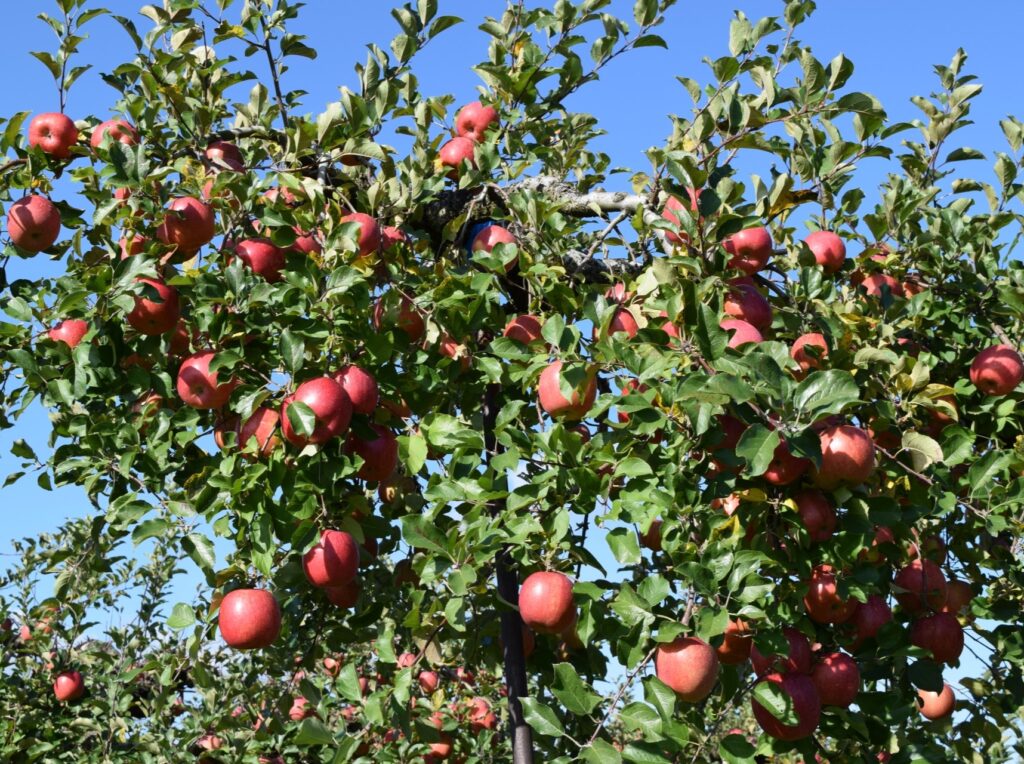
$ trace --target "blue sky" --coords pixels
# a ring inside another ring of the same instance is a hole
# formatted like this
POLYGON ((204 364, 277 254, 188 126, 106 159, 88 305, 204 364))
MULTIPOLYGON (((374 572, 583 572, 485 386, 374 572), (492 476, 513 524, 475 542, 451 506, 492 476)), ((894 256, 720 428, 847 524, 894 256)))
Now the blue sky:
MULTIPOLYGON (((1024 20, 1023 3, 974 3, 969 6, 950 0, 862 0, 856 3, 822 0, 818 13, 801 29, 801 39, 812 44, 818 58, 826 62, 842 51, 857 67, 848 87, 870 92, 881 100, 894 121, 918 117, 908 97, 931 92, 936 85, 932 64, 947 64, 958 46, 970 53, 968 68, 985 84, 985 94, 975 103, 974 124, 960 139, 988 154, 1005 148, 998 120, 1015 110, 1024 111, 1024 83, 1007 53, 1017 49, 1024 20)), ((753 18, 781 11, 781 3, 767 0, 734 2, 684 0, 670 13, 668 22, 656 31, 669 42, 669 51, 649 47, 614 63, 597 82, 570 101, 572 109, 594 113, 608 134, 597 145, 613 157, 613 164, 646 170, 642 150, 662 143, 671 128, 665 114, 687 112, 691 101, 674 77, 681 75, 704 81, 710 79, 701 57, 725 55, 729 20, 737 7, 753 18)), ((385 48, 398 29, 389 15, 390 1, 354 2, 347 0, 310 0, 294 30, 306 34, 321 56, 313 62, 295 58, 284 85, 308 90, 305 111, 316 113, 337 96, 338 85, 354 86, 353 64, 365 60, 365 43, 373 41, 385 48)), ((34 17, 40 10, 53 11, 53 3, 6 3, 0 33, 0 54, 6 75, 0 102, 0 114, 57 110, 56 90, 46 69, 28 55, 30 50, 53 50, 53 32, 34 17)), ((469 22, 446 32, 419 58, 417 71, 424 93, 453 93, 457 103, 473 100, 479 81, 470 67, 486 56, 487 37, 476 28, 483 14, 499 15, 505 4, 498 0, 440 0, 440 13, 461 16, 469 22)), ((74 118, 107 116, 115 93, 97 76, 131 55, 132 45, 112 20, 99 18, 88 25, 90 38, 82 44, 82 60, 95 65, 71 91, 68 111, 74 118)), ((10 539, 54 529, 64 518, 90 510, 76 488, 45 493, 27 477, 4 492, 5 513, 0 552, 6 551, 10 539)), ((25 437, 40 454, 45 453, 48 430, 43 411, 32 410, 13 432, 0 433, 0 478, 18 468, 18 461, 8 453, 14 437, 25 437)), ((141 0, 109 0, 103 4, 120 14, 134 17, 142 30, 150 23, 136 14, 141 0)), ((617 0, 613 8, 630 19, 632 0, 617 0)), ((880 162, 862 176, 869 185, 880 179, 880 162)), ((256 57, 246 63, 261 75, 265 61, 256 57)))

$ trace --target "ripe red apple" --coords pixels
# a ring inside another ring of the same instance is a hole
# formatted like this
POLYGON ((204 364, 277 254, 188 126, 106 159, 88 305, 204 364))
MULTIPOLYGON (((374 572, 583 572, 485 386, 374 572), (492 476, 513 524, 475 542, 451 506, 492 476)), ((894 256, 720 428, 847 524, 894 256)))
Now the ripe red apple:
MULTIPOLYGON (((684 203, 674 196, 670 196, 667 201, 663 210, 663 218, 677 226, 681 226, 681 221, 676 212, 684 208, 684 203)), ((669 242, 675 244, 689 244, 689 235, 684 231, 677 233, 666 230, 666 237, 669 242)), ((689 211, 693 213, 698 213, 700 192, 688 187, 686 191, 690 202, 689 211)), ((698 218, 698 226, 703 222, 703 218, 698 218)))
POLYGON ((35 116, 30 122, 28 130, 28 142, 31 147, 38 147, 45 153, 57 159, 66 159, 71 155, 70 148, 76 144, 78 138, 78 131, 73 121, 63 113, 43 113, 35 116))
POLYGON ((893 619, 893 612, 883 597, 873 593, 857 609, 852 619, 852 624, 854 628, 855 637, 853 646, 857 650, 866 639, 875 638, 882 627, 893 619))
POLYGON ((267 457, 279 446, 281 441, 276 434, 280 418, 277 411, 265 406, 260 406, 242 423, 238 430, 238 443, 243 452, 254 456, 267 457))
POLYGON ((120 255, 121 260, 140 254, 144 252, 149 242, 148 238, 138 234, 134 234, 130 240, 126 237, 122 237, 119 241, 120 255))
POLYGON ((38 195, 28 195, 14 202, 9 208, 7 218, 7 231, 12 243, 20 249, 33 254, 46 250, 54 244, 60 233, 61 219, 59 210, 48 198, 38 195))
POLYGON ((526 314, 515 317, 504 327, 503 336, 504 336, 528 345, 533 342, 541 339, 543 326, 541 320, 535 316, 526 314))
POLYGON ((1006 345, 996 345, 981 351, 972 362, 970 369, 970 381, 986 395, 1006 395, 1014 390, 1024 378, 1024 363, 1015 349, 1006 345))
POLYGON ((895 591, 895 597, 903 609, 912 615, 926 609, 939 610, 944 605, 946 597, 946 582, 941 570, 934 562, 926 559, 915 559, 900 570, 896 575, 893 582, 896 587, 905 591, 895 591))
POLYGON ((281 613, 276 598, 269 591, 257 589, 235 589, 224 596, 219 609, 219 627, 221 635, 229 646, 244 650, 268 647, 277 640, 281 629, 281 613))
POLYGON ((289 250, 298 254, 309 255, 317 255, 323 252, 322 235, 320 231, 303 231, 297 226, 293 227, 296 236, 295 240, 289 248, 289 250))
POLYGON ((496 224, 492 224, 485 227, 477 233, 472 242, 471 249, 473 252, 482 251, 491 253, 497 245, 504 244, 517 245, 518 242, 515 236, 505 227, 496 224))
POLYGON ((418 683, 422 692, 426 694, 431 694, 437 690, 440 684, 440 678, 436 671, 426 670, 420 672, 417 678, 418 683))
POLYGON ((468 162, 471 167, 475 168, 475 144, 473 140, 463 137, 456 137, 445 143, 439 151, 439 162, 441 166, 451 168, 448 173, 449 178, 456 179, 460 176, 463 162, 468 162))
POLYGON ((357 474, 359 478, 368 481, 380 482, 385 480, 392 474, 398 463, 398 442, 393 433, 383 425, 373 424, 371 426, 377 436, 374 440, 364 440, 351 433, 346 446, 346 451, 359 455, 364 461, 357 474))
POLYGON ((972 587, 966 582, 955 579, 947 581, 946 601, 942 608, 942 612, 951 613, 955 615, 962 613, 964 609, 968 606, 974 595, 972 587))
POLYGON ((808 674, 811 670, 811 653, 810 644, 806 636, 796 628, 786 627, 782 630, 788 642, 789 649, 786 656, 776 655, 765 656, 761 654, 756 645, 752 644, 749 657, 756 676, 761 676, 771 671, 792 672, 808 674))
POLYGON ((659 519, 655 519, 651 523, 647 530, 639 534, 639 541, 640 545, 652 551, 661 551, 662 547, 662 539, 661 532, 663 521, 659 519))
POLYGON ((932 721, 942 719, 951 715, 955 706, 955 696, 950 686, 944 683, 942 690, 938 693, 918 688, 918 704, 920 712, 925 718, 932 721))
POLYGON ((232 379, 222 383, 219 380, 219 371, 209 371, 210 364, 216 353, 211 350, 204 350, 192 355, 181 364, 177 379, 177 392, 186 405, 199 409, 219 409, 227 403, 231 394, 238 382, 232 379))
POLYGON ((377 407, 379 399, 379 388, 374 375, 355 365, 345 365, 332 375, 333 379, 340 384, 350 401, 354 412, 369 415, 373 414, 377 407))
POLYGON ((381 247, 386 250, 390 249, 400 244, 405 244, 409 242, 409 238, 404 231, 394 226, 386 226, 381 229, 381 247))
POLYGON ((194 252, 213 239, 215 232, 215 214, 210 206, 193 197, 178 197, 170 203, 164 220, 157 230, 157 238, 166 245, 175 246, 184 252, 194 252))
POLYGON ((126 321, 138 332, 145 335, 157 335, 166 333, 176 326, 181 314, 178 290, 160 280, 140 278, 136 280, 156 291, 159 300, 154 300, 144 296, 136 296, 133 310, 127 314, 126 321))
POLYGON ((822 704, 847 708, 855 699, 860 689, 861 682, 859 668, 855 660, 848 655, 838 652, 825 654, 812 669, 811 678, 817 690, 822 704))
POLYGON ((800 492, 792 498, 796 504, 801 521, 806 529, 812 542, 817 543, 823 542, 832 536, 835 530, 837 522, 836 513, 829 499, 821 492, 808 489, 800 492))
POLYGON ((483 140, 488 129, 498 124, 499 116, 497 110, 492 106, 485 106, 478 101, 474 101, 462 107, 456 116, 455 127, 458 135, 478 142, 483 140))
POLYGON ((302 564, 307 578, 314 586, 326 588, 343 586, 355 579, 358 568, 359 556, 358 545, 353 537, 347 532, 329 529, 323 531, 319 540, 303 555, 302 564))
POLYGON ((752 697, 751 707, 756 720, 764 732, 770 736, 785 741, 795 741, 811 735, 817 727, 820 719, 821 703, 817 690, 812 680, 804 674, 790 673, 785 674, 771 673, 759 681, 777 686, 791 701, 792 709, 798 720, 796 724, 786 725, 781 722, 752 697))
POLYGON ((881 296, 883 292, 883 287, 887 287, 890 293, 895 297, 905 297, 902 283, 887 274, 875 273, 864 278, 860 285, 866 292, 868 296, 877 297, 881 296))
POLYGON ((468 717, 471 731, 478 734, 484 730, 492 730, 496 729, 498 722, 497 716, 493 711, 489 702, 485 698, 477 696, 466 702, 469 707, 469 715, 468 717))
POLYGON ((437 348, 440 354, 446 357, 459 362, 459 367, 463 372, 469 369, 472 363, 472 357, 469 349, 465 343, 461 343, 449 334, 443 333, 439 340, 437 348))
POLYGON ((206 158, 219 169, 226 169, 237 172, 242 172, 245 168, 244 159, 238 147, 233 143, 216 139, 208 144, 205 151, 206 158))
POLYGON ((732 256, 728 263, 728 267, 737 269, 750 276, 761 270, 766 264, 772 253, 773 244, 768 230, 762 226, 743 230, 726 239, 723 243, 724 248, 732 256))
POLYGON ((340 219, 341 224, 350 223, 358 224, 358 235, 357 240, 359 256, 364 257, 370 254, 377 252, 381 245, 381 231, 377 220, 371 216, 364 213, 355 212, 345 215, 340 219))
POLYGON ((723 319, 720 323, 720 327, 724 330, 731 333, 728 343, 728 347, 733 348, 738 348, 746 344, 751 343, 757 344, 763 341, 763 337, 760 331, 754 326, 746 321, 738 319, 723 319))
POLYGON ((767 299, 757 288, 753 280, 747 277, 743 277, 730 280, 730 289, 724 301, 723 306, 725 313, 734 318, 743 320, 760 330, 770 327, 773 319, 773 313, 771 305, 767 299))
POLYGON ((793 455, 785 441, 781 441, 774 451, 772 460, 763 475, 764 479, 773 485, 780 486, 787 485, 799 479, 813 464, 806 458, 793 455))
POLYGON ((873 474, 875 466, 875 445, 869 434, 857 426, 849 425, 839 425, 825 429, 819 434, 822 456, 821 465, 815 477, 815 483, 826 488, 834 488, 841 484, 856 485, 866 481, 873 474))
POLYGON ((346 584, 338 586, 323 588, 329 601, 335 606, 348 609, 354 608, 357 603, 361 589, 360 583, 358 579, 354 579, 346 584))
POLYGON ((122 119, 111 119, 101 123, 94 128, 90 137, 90 144, 93 149, 99 148, 104 138, 108 135, 113 142, 119 142, 126 145, 135 145, 138 141, 138 134, 134 126, 122 119))
POLYGON ((810 234, 804 241, 813 254, 817 264, 821 266, 826 273, 834 273, 840 269, 845 261, 846 253, 845 242, 836 234, 829 231, 817 231, 810 234))
POLYGON ((352 405, 342 386, 331 377, 323 376, 302 383, 296 388, 295 392, 285 398, 282 404, 281 413, 282 432, 287 441, 299 447, 303 447, 308 444, 322 444, 348 430, 352 414, 352 405), (303 435, 296 431, 288 417, 288 408, 292 402, 302 403, 309 407, 315 416, 314 428, 311 434, 303 435))
POLYGON ((287 263, 284 251, 266 239, 245 239, 234 244, 233 248, 234 252, 245 265, 255 273, 271 283, 279 282, 282 278, 281 273, 287 263))
POLYGON ((839 596, 835 570, 829 565, 822 564, 815 567, 808 582, 808 591, 803 600, 806 609, 811 619, 819 623, 843 624, 852 618, 859 604, 855 598, 844 600, 839 596))
POLYGON ((73 349, 79 344, 89 329, 89 325, 86 321, 79 319, 64 319, 52 327, 47 331, 47 335, 50 340, 56 342, 63 342, 73 349))
POLYGON ((824 336, 819 333, 808 333, 800 336, 793 344, 790 353, 791 357, 795 360, 802 372, 806 373, 812 369, 816 369, 821 367, 823 360, 827 359, 829 348, 824 336))
POLYGON ((520 613, 524 624, 535 632, 547 634, 561 634, 575 623, 577 612, 573 601, 571 580, 563 574, 555 571, 539 571, 528 576, 521 586, 518 601, 520 613))
POLYGON ((753 637, 748 624, 743 619, 730 619, 724 633, 723 642, 716 650, 720 663, 728 665, 738 665, 746 661, 750 656, 753 643, 753 637))
POLYGON ((289 718, 293 721, 299 721, 316 715, 315 710, 311 708, 308 700, 304 697, 300 695, 295 697, 288 713, 289 718))
POLYGON ((588 373, 584 385, 584 389, 582 398, 578 389, 573 391, 571 401, 562 394, 559 385, 563 363, 560 359, 548 365, 541 374, 538 384, 538 393, 540 405, 548 415, 554 418, 564 418, 574 420, 583 419, 593 405, 596 398, 597 390, 596 381, 592 375, 588 373))
POLYGON ((964 632, 955 615, 947 612, 940 612, 915 621, 911 627, 910 638, 911 644, 931 652, 934 660, 940 663, 951 664, 958 661, 964 647, 964 632))
POLYGON ((421 340, 425 332, 425 325, 422 315, 412 302, 407 297, 403 296, 397 309, 389 307, 386 309, 383 299, 377 299, 372 315, 372 322, 375 329, 379 332, 385 325, 402 330, 408 337, 410 342, 416 343, 421 340))
MULTIPOLYGON (((620 332, 626 334, 629 339, 634 338, 639 330, 639 325, 632 313, 628 308, 617 308, 614 312, 606 332, 601 334, 601 338, 606 338, 614 335, 620 332)), ((594 339, 599 338, 596 325, 594 328, 594 339)))
POLYGON ((85 685, 83 677, 79 671, 71 670, 59 673, 55 678, 53 684, 53 692, 58 702, 68 702, 76 700, 83 696, 85 692, 85 685))
POLYGON ((674 690, 681 700, 692 703, 700 702, 709 695, 717 680, 719 669, 719 661, 715 650, 707 643, 696 637, 677 637, 673 642, 660 644, 657 648, 654 659, 656 676, 674 690))
MULTIPOLYGON (((679 339, 681 335, 678 327, 670 320, 666 320, 658 327, 670 338, 669 343, 673 339, 679 339)), ((660 311, 658 315, 661 318, 669 319, 669 314, 665 311, 660 311)))

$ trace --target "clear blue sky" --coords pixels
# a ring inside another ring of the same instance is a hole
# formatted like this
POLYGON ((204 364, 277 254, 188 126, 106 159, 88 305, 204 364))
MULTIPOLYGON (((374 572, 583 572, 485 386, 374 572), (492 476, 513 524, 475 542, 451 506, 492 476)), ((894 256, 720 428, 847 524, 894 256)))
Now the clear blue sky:
MULTIPOLYGON (((857 65, 849 87, 877 95, 895 121, 919 116, 908 97, 931 92, 936 84, 931 65, 948 63, 958 46, 970 54, 969 68, 985 85, 985 94, 975 103, 974 126, 961 134, 964 142, 987 153, 1005 148, 997 120, 1016 110, 1024 114, 1024 80, 1017 71, 1015 56, 1024 22, 1024 3, 965 3, 948 0, 861 0, 857 3, 822 0, 820 9, 800 33, 825 63, 841 51, 857 65)), ((691 101, 674 77, 681 74, 704 82, 710 78, 700 59, 726 54, 728 26, 734 7, 753 18, 780 12, 782 3, 768 0, 694 2, 682 0, 658 32, 669 42, 669 51, 649 47, 614 63, 598 82, 570 101, 572 109, 595 113, 607 133, 598 146, 612 156, 615 165, 646 169, 641 151, 662 142, 671 128, 665 114, 687 112, 691 101)), ((354 86, 353 64, 365 60, 365 43, 373 41, 385 48, 398 29, 389 15, 389 1, 310 0, 294 30, 309 36, 307 43, 321 53, 315 62, 294 58, 284 84, 308 90, 305 111, 315 113, 336 98, 338 85, 354 86)), ((53 32, 34 17, 39 11, 53 12, 53 2, 6 3, 0 33, 0 54, 6 76, 0 102, 0 113, 52 111, 59 105, 49 72, 29 55, 30 50, 54 50, 53 32)), ((497 0, 440 0, 440 13, 461 16, 469 22, 446 32, 419 58, 417 73, 424 93, 452 93, 458 103, 473 99, 479 82, 471 67, 486 56, 487 37, 476 28, 483 14, 499 15, 505 4, 497 0)), ((108 116, 115 93, 98 76, 131 55, 133 48, 115 21, 101 18, 89 23, 90 38, 82 46, 82 60, 95 66, 72 89, 67 112, 75 118, 108 116)), ((8 550, 9 539, 54 529, 65 517, 90 511, 77 489, 44 492, 28 477, 4 492, 4 536, 0 538, 0 553, 8 550)), ((48 432, 43 411, 33 410, 13 432, 0 433, 0 479, 19 466, 8 450, 13 437, 24 437, 43 455, 48 432)), ((141 0, 96 1, 117 13, 135 18, 142 31, 150 22, 137 14, 141 0)), ((631 19, 632 0, 616 0, 614 9, 631 19)), ((265 61, 251 58, 247 65, 263 74, 265 61)), ((881 176, 869 170, 864 179, 875 181, 881 176)))

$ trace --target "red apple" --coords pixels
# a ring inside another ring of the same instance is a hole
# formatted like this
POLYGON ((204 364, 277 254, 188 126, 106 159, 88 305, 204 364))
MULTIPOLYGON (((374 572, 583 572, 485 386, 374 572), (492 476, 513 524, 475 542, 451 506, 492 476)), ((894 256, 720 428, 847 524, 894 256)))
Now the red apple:
POLYGON ((235 589, 224 596, 219 608, 219 627, 221 635, 229 646, 244 650, 268 647, 277 640, 281 629, 281 612, 275 597, 269 591, 256 589, 235 589))
POLYGON ((468 717, 471 731, 478 734, 484 730, 492 730, 496 729, 498 722, 497 716, 493 711, 489 702, 485 698, 477 696, 468 701, 469 709, 469 715, 468 717))
POLYGON ((315 710, 311 708, 308 700, 302 696, 296 696, 288 713, 289 718, 293 721, 299 721, 311 717, 316 716, 315 710))
POLYGON ((857 600, 852 597, 846 600, 840 599, 836 577, 836 571, 829 565, 822 564, 815 567, 808 582, 808 592, 804 598, 804 604, 810 618, 818 623, 831 624, 844 623, 852 618, 859 604, 857 600))
POLYGON ((751 663, 756 675, 761 676, 771 671, 793 672, 806 674, 811 672, 811 649, 807 638, 798 629, 787 627, 782 630, 788 641, 789 649, 786 656, 776 655, 763 656, 758 649, 756 644, 751 646, 750 657, 751 663))
POLYGON ((508 322, 503 331, 504 336, 528 345, 542 338, 542 330, 543 326, 541 320, 535 316, 526 314, 516 317, 508 322))
POLYGON ((471 167, 476 168, 475 155, 475 144, 473 140, 463 137, 457 137, 448 141, 440 148, 439 155, 440 166, 449 168, 448 177, 454 179, 458 178, 462 170, 463 162, 468 162, 471 167))
POLYGON ((51 341, 58 342, 63 342, 73 349, 78 345, 89 330, 89 326, 86 321, 79 319, 64 319, 52 327, 47 331, 47 336, 51 341))
POLYGON ((772 253, 773 244, 768 230, 762 226, 743 230, 725 240, 723 245, 727 252, 732 256, 728 263, 728 267, 737 269, 750 276, 764 268, 772 253))
MULTIPOLYGON (((684 208, 684 203, 674 196, 670 196, 666 203, 662 214, 665 219, 677 226, 681 226, 681 221, 676 212, 684 208)), ((684 230, 679 233, 667 231, 665 236, 669 242, 675 244, 689 244, 689 236, 684 230)), ((686 191, 690 202, 689 209, 690 213, 698 213, 700 192, 688 187, 686 191)), ((698 218, 698 225, 703 222, 703 218, 698 218)))
POLYGON ((538 384, 538 395, 540 404, 546 413, 553 418, 564 418, 572 420, 583 419, 594 403, 597 392, 596 379, 588 373, 584 382, 584 389, 582 398, 578 389, 573 391, 571 400, 566 398, 559 388, 563 363, 560 359, 548 365, 541 374, 538 384))
MULTIPOLYGON (((625 333, 630 340, 635 337, 639 330, 639 325, 631 311, 627 308, 615 308, 615 310, 612 317, 606 332, 601 335, 603 339, 619 333, 625 333)), ((599 338, 596 325, 594 328, 594 339, 599 338)))
POLYGON ((831 503, 825 495, 820 492, 808 489, 800 492, 793 497, 802 523, 806 529, 812 542, 817 543, 823 542, 832 536, 836 528, 837 520, 835 511, 831 503))
POLYGON ((73 121, 63 113, 43 113, 35 116, 30 122, 28 130, 28 142, 31 147, 38 147, 45 153, 57 159, 66 159, 71 155, 70 148, 76 144, 78 138, 78 131, 73 121))
POLYGON ((955 706, 955 697, 950 686, 944 683, 942 690, 938 693, 918 688, 918 704, 920 712, 925 718, 932 721, 942 719, 951 715, 955 706))
POLYGON ((245 168, 244 159, 238 147, 234 144, 226 141, 216 140, 208 144, 205 151, 206 158, 218 169, 226 169, 237 172, 242 172, 245 168))
POLYGON ((295 392, 285 398, 282 404, 281 413, 282 432, 287 441, 299 447, 303 447, 308 444, 321 444, 343 433, 348 429, 352 414, 352 405, 342 386, 331 377, 323 376, 304 382, 297 387, 295 392), (311 434, 303 435, 296 431, 288 417, 289 406, 292 402, 305 404, 311 409, 315 417, 314 428, 311 434))
POLYGON ((361 589, 362 588, 357 578, 347 583, 337 586, 323 588, 329 601, 335 606, 348 609, 354 608, 357 603, 361 589))
POLYGON ((324 530, 318 542, 303 555, 302 563, 305 574, 310 583, 318 587, 340 587, 354 580, 357 573, 359 558, 358 545, 353 537, 347 532, 335 530, 324 530))
POLYGON ((498 124, 499 116, 497 110, 491 106, 485 106, 478 101, 474 101, 461 108, 456 117, 455 126, 457 134, 462 137, 478 142, 483 140, 488 129, 498 124))
POLYGON ((864 278, 860 285, 866 292, 868 296, 879 297, 883 294, 883 287, 887 287, 891 294, 895 297, 905 297, 902 284, 897 280, 888 274, 874 273, 864 278))
MULTIPOLYGON (((669 342, 673 339, 679 339, 681 335, 679 328, 670 320, 666 320, 658 327, 670 338, 669 342)), ((661 318, 669 319, 669 314, 665 311, 660 311, 658 315, 661 318)))
POLYGON ((390 249, 400 244, 405 244, 409 242, 409 237, 399 228, 392 226, 386 226, 381 229, 381 247, 386 250, 390 249))
POLYGON ((218 371, 210 371, 209 367, 216 354, 211 350, 204 350, 190 356, 180 366, 177 379, 177 391, 183 402, 188 406, 199 409, 219 409, 227 403, 231 394, 238 382, 231 379, 221 384, 218 371))
POLYGON ((177 325, 181 312, 178 291, 160 280, 139 277, 138 281, 157 293, 158 301, 145 297, 145 289, 142 296, 136 296, 133 310, 127 314, 126 321, 138 332, 145 335, 156 335, 163 334, 171 330, 177 325))
POLYGON ((530 574, 520 588, 518 603, 523 623, 535 632, 547 634, 561 634, 574 624, 577 614, 572 595, 572 581, 562 573, 552 571, 541 571, 530 574))
POLYGON ((972 362, 970 369, 970 381, 986 395, 1005 395, 1013 391, 1024 378, 1024 363, 1016 350, 1006 345, 996 345, 981 351, 972 362))
POLYGON ((426 670, 420 672, 417 678, 418 683, 422 692, 426 694, 431 694, 437 690, 440 684, 439 676, 436 671, 426 670))
POLYGON ((897 573, 893 582, 896 588, 904 591, 895 591, 895 597, 903 609, 912 615, 926 609, 939 610, 945 604, 946 594, 946 582, 941 570, 934 562, 926 559, 915 559, 897 573))
POLYGON ((194 252, 213 239, 215 232, 215 216, 211 207, 194 197, 178 197, 170 203, 164 220, 157 230, 157 238, 166 245, 175 246, 184 252, 194 252))
POLYGON ((375 329, 379 332, 385 325, 399 329, 407 335, 411 343, 418 343, 425 333, 425 325, 422 315, 408 297, 402 296, 397 311, 392 307, 385 308, 384 299, 377 299, 372 315, 372 322, 375 329))
POLYGON ((951 613, 955 615, 962 613, 964 609, 968 606, 974 595, 972 587, 966 582, 955 579, 947 581, 946 601, 942 608, 942 612, 951 613))
POLYGON ((82 697, 85 692, 85 685, 84 680, 80 672, 72 670, 62 672, 56 676, 53 685, 53 692, 58 702, 68 702, 76 700, 82 697))
POLYGON ((758 702, 752 698, 751 707, 756 720, 764 732, 770 736, 785 741, 795 741, 811 735, 817 727, 820 718, 821 701, 813 681, 806 675, 794 673, 781 674, 771 673, 759 681, 777 686, 790 699, 792 710, 797 718, 797 723, 792 725, 783 724, 758 702))
POLYGON ((126 145, 135 145, 138 141, 138 133, 132 125, 123 119, 113 119, 102 122, 94 128, 90 137, 90 144, 93 149, 99 148, 105 137, 109 136, 113 142, 119 142, 126 145))
POLYGON ((824 336, 819 333, 808 333, 800 336, 791 347, 790 355, 804 373, 821 367, 822 363, 828 356, 829 348, 824 336))
POLYGON ((728 347, 733 348, 738 348, 746 344, 751 343, 757 344, 763 341, 763 337, 760 331, 754 326, 746 321, 738 319, 723 319, 720 323, 720 327, 727 332, 732 333, 728 342, 728 347))
POLYGON ((843 484, 857 485, 870 478, 875 469, 875 447, 874 442, 866 431, 852 425, 840 425, 826 428, 819 434, 822 456, 821 465, 815 477, 815 483, 826 488, 833 488, 843 484))
POLYGON ((883 597, 873 593, 857 609, 852 619, 855 634, 854 649, 858 649, 866 639, 875 638, 882 627, 893 619, 893 612, 883 597))
POLYGON ((347 214, 340 219, 341 224, 351 223, 358 224, 358 235, 357 240, 359 256, 364 257, 370 254, 377 252, 381 245, 381 233, 379 225, 376 219, 369 215, 359 212, 347 214))
POLYGON ((266 239, 245 239, 234 244, 233 248, 234 252, 245 265, 255 273, 271 283, 279 282, 282 278, 281 273, 287 263, 284 251, 266 239))
POLYGON ((281 442, 276 433, 280 418, 277 411, 265 406, 260 406, 240 425, 238 432, 238 445, 245 453, 263 457, 268 457, 277 447, 281 442))
POLYGON ((126 237, 122 237, 119 241, 120 255, 121 260, 143 253, 148 245, 149 241, 146 237, 135 233, 130 240, 126 237))
POLYGON ((955 615, 947 612, 940 612, 915 621, 911 627, 910 640, 912 644, 932 653, 933 659, 939 663, 951 664, 958 661, 964 647, 964 632, 955 615))
POLYGON ((822 705, 847 707, 855 700, 860 688, 861 681, 858 664, 849 656, 839 652, 825 654, 812 669, 811 678, 818 692, 822 705))
POLYGON ((773 485, 780 486, 787 485, 799 479, 812 465, 809 459, 793 455, 785 441, 781 441, 774 451, 772 460, 763 475, 764 479, 773 485))
POLYGON ((491 253, 497 245, 504 244, 517 245, 518 242, 515 236, 505 227, 496 224, 492 224, 485 227, 477 233, 472 242, 471 248, 473 252, 482 251, 491 253))
POLYGON ((356 475, 363 480, 380 482, 385 480, 392 474, 398 463, 398 442, 393 433, 383 425, 374 424, 370 425, 377 437, 372 440, 364 440, 351 433, 346 446, 346 451, 360 456, 365 461, 356 475))
POLYGON ((354 412, 369 415, 373 414, 377 407, 379 399, 379 389, 376 380, 372 374, 355 365, 345 365, 332 375, 333 379, 340 384, 350 400, 354 412))
POLYGON ((826 273, 834 273, 842 267, 846 256, 846 248, 842 239, 835 233, 828 231, 817 231, 810 234, 804 241, 813 254, 817 264, 821 266, 826 273))
POLYGON ((59 210, 48 198, 38 195, 28 195, 13 203, 8 210, 7 221, 7 231, 12 243, 21 250, 34 254, 50 248, 58 238, 61 226, 61 219, 59 210))
POLYGON ((723 664, 730 665, 737 665, 746 661, 750 656, 753 644, 753 637, 748 624, 741 619, 730 619, 724 633, 723 642, 716 650, 719 661, 723 664))
POLYGON ((655 519, 651 523, 647 530, 639 534, 639 541, 640 545, 652 551, 661 551, 662 547, 662 539, 661 532, 663 521, 659 519, 655 519))
POLYGON ((719 661, 715 650, 707 643, 696 637, 677 637, 673 642, 660 644, 655 653, 655 671, 658 678, 674 690, 681 700, 692 703, 700 702, 709 695, 717 680, 719 669, 719 661))
POLYGON ((730 289, 724 301, 723 306, 725 313, 734 318, 744 320, 759 330, 769 328, 773 319, 773 313, 771 305, 764 295, 757 289, 752 279, 745 277, 734 279, 730 282, 730 289))

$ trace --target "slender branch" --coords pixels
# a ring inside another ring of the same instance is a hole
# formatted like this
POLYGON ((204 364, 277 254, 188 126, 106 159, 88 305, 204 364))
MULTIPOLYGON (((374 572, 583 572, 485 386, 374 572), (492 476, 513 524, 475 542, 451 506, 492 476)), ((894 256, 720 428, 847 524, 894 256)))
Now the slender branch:
POLYGON ((264 33, 264 43, 260 46, 264 51, 267 58, 270 71, 276 99, 282 118, 284 128, 288 127, 290 119, 281 88, 278 67, 271 48, 272 37, 266 23, 265 19, 261 18, 261 23, 264 33))
POLYGON ((615 709, 627 690, 642 670, 653 658, 657 650, 657 646, 650 650, 642 661, 631 671, 620 685, 616 694, 607 708, 604 716, 586 743, 587 747, 591 746, 597 738, 602 730, 606 725, 615 709))

